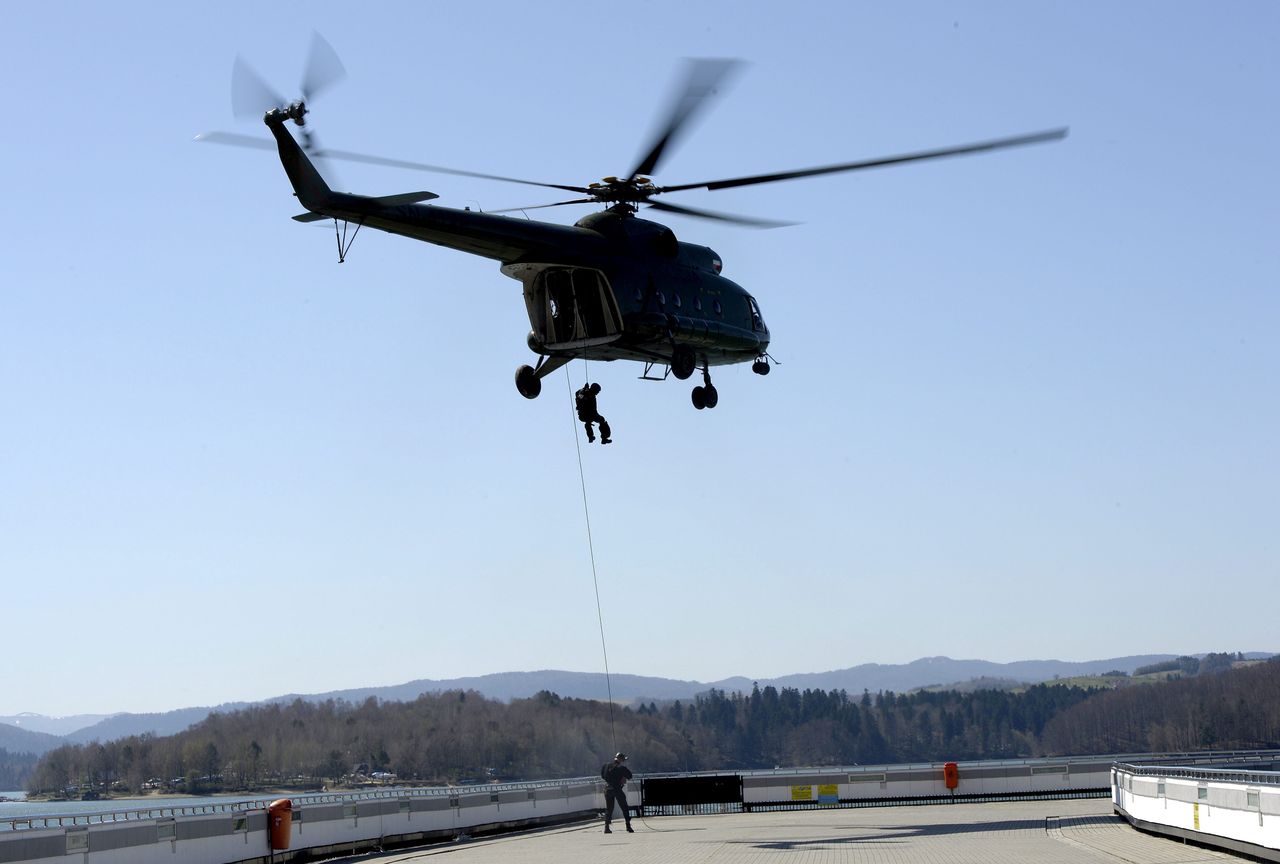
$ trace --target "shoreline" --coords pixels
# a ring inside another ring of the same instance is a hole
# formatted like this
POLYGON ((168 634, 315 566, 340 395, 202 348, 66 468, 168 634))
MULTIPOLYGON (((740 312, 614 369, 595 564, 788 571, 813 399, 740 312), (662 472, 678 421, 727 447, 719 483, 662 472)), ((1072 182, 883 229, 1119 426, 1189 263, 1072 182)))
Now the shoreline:
POLYGON ((24 799, 8 799, 37 803, 90 803, 94 802, 109 803, 146 802, 156 800, 190 799, 195 800, 226 799, 256 799, 274 796, 286 797, 290 795, 317 794, 337 791, 341 792, 357 791, 353 788, 330 788, 310 789, 268 787, 264 789, 214 792, 202 794, 183 793, 150 792, 141 794, 101 795, 95 798, 85 799, 81 797, 62 797, 54 795, 37 793, 28 793, 24 799))

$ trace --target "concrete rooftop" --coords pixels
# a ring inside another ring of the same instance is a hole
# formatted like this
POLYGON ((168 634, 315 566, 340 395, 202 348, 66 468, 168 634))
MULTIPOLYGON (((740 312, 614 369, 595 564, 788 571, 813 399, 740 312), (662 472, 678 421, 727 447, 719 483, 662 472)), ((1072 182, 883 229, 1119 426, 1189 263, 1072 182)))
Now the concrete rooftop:
POLYGON ((421 862, 436 855, 449 854, 448 864, 673 864, 837 864, 871 862, 878 864, 921 864, 1042 862, 1046 864, 1097 864, 1111 861, 1132 864, 1183 864, 1245 860, 1232 855, 1140 833, 1112 815, 1110 799, 1075 800, 837 809, 705 816, 655 817, 633 820, 634 834, 626 834, 621 822, 615 821, 613 835, 602 834, 603 821, 514 835, 464 841, 407 852, 362 856, 357 861, 421 862))

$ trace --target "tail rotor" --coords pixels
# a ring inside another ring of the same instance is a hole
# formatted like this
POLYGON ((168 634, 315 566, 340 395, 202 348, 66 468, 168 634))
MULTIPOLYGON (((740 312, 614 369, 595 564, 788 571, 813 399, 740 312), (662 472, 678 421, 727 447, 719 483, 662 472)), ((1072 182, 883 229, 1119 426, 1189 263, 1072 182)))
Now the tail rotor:
POLYGON ((333 47, 318 32, 314 32, 299 90, 300 98, 289 102, 275 90, 239 55, 235 58, 232 73, 232 113, 238 118, 261 118, 266 113, 275 110, 284 114, 300 128, 303 150, 314 158, 319 149, 311 129, 306 126, 306 118, 311 100, 346 77, 345 68, 333 47))

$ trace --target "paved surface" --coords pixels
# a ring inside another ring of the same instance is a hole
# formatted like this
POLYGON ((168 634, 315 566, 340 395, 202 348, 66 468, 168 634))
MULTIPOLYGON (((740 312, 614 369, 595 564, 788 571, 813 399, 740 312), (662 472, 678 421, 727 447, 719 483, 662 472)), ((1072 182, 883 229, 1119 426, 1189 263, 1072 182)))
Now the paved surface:
POLYGON ((1049 864, 1103 864, 1117 861, 1132 864, 1196 864, 1200 862, 1240 862, 1242 858, 1138 832, 1113 815, 1109 799, 1074 800, 803 811, 705 816, 655 817, 633 820, 634 834, 627 834, 617 821, 612 835, 602 834, 603 822, 496 838, 466 841, 408 852, 360 857, 361 862, 421 862, 435 855, 449 854, 448 864, 697 864, 839 864, 869 862, 892 864, 999 864, 1006 862, 1045 862, 1049 864))

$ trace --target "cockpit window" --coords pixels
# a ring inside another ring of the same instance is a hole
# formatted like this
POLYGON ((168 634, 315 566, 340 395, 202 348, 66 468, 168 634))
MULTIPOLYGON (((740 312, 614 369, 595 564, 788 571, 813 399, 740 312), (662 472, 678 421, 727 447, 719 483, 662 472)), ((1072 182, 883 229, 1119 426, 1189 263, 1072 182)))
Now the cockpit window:
POLYGON ((760 331, 764 329, 763 319, 758 306, 753 297, 747 296, 752 323, 753 330, 760 331))

